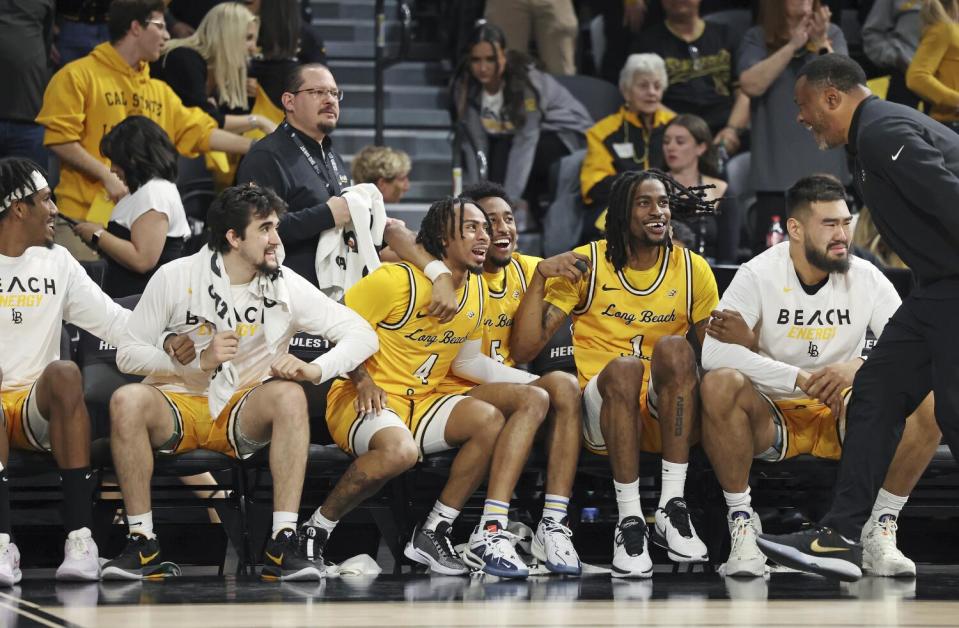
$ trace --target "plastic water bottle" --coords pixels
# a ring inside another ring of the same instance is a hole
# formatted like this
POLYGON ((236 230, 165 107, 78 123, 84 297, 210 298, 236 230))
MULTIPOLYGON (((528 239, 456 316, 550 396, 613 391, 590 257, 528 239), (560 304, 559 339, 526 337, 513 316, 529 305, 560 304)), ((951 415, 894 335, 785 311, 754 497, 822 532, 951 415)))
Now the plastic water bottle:
POLYGON ((594 523, 598 518, 599 512, 598 508, 592 507, 584 507, 581 511, 581 522, 586 523, 594 523))
POLYGON ((766 247, 769 248, 785 240, 786 236, 781 223, 781 219, 779 215, 772 215, 770 225, 766 238, 766 247))

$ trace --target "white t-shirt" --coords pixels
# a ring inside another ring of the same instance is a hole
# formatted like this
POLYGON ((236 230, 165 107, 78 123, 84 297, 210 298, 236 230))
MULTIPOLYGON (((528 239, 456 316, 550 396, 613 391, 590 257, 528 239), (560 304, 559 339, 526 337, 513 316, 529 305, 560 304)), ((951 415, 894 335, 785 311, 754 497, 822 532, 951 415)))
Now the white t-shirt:
POLYGON ((166 215, 169 222, 168 226, 167 237, 182 238, 189 236, 191 232, 179 192, 175 184, 169 181, 161 179, 152 179, 143 185, 133 193, 121 199, 114 208, 110 220, 129 230, 137 219, 148 211, 154 210, 166 215))
POLYGON ((879 338, 886 323, 901 303, 894 286, 873 264, 855 256, 850 257, 850 268, 846 274, 832 273, 825 284, 814 295, 807 294, 799 280, 789 252, 789 242, 783 242, 767 250, 740 267, 721 299, 718 308, 738 311, 749 326, 758 331, 758 352, 754 353, 744 347, 720 342, 707 335, 702 352, 703 367, 709 370, 725 367, 738 369, 762 392, 774 399, 800 398, 805 394, 794 385, 800 369, 810 371, 860 356, 864 346, 867 327, 879 338))
POLYGON ((513 124, 506 118, 503 110, 504 102, 504 97, 502 89, 494 94, 490 94, 483 89, 481 92, 481 109, 480 116, 482 124, 487 133, 495 135, 511 134, 514 130, 513 124))
MULTIPOLYGON (((194 255, 175 260, 161 266, 150 280, 129 320, 128 333, 118 347, 117 364, 121 371, 146 376, 144 383, 153 384, 164 390, 206 395, 209 387, 209 375, 199 369, 199 356, 212 340, 211 327, 205 320, 189 311, 190 291, 203 288, 190 276, 194 255), (197 357, 191 365, 182 366, 162 350, 162 338, 168 333, 187 334, 194 341, 197 357)), ((354 369, 378 349, 378 339, 371 326, 354 311, 332 300, 292 270, 282 267, 283 276, 288 285, 292 320, 280 345, 280 353, 287 353, 290 338, 299 331, 324 337, 336 345, 313 362, 321 367, 322 377, 316 384, 354 369)), ((263 328, 263 301, 246 285, 232 286, 237 333, 240 337, 238 353, 231 362, 238 374, 237 389, 257 385, 269 377, 272 360, 280 354, 270 352, 263 328)))
POLYGON ((2 391, 9 391, 28 387, 36 381, 48 364, 60 358, 61 325, 63 321, 72 323, 113 345, 122 337, 130 311, 123 308, 102 292, 68 251, 56 244, 52 248, 30 247, 19 257, 0 256, 0 367, 3 373, 2 391))

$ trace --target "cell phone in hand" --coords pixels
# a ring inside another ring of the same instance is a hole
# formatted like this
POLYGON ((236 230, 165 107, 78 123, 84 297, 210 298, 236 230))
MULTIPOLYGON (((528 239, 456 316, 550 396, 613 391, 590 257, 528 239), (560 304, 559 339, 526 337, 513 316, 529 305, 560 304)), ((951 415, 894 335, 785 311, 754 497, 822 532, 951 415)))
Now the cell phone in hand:
POLYGON ((80 222, 63 214, 58 214, 58 218, 73 227, 77 226, 80 222))

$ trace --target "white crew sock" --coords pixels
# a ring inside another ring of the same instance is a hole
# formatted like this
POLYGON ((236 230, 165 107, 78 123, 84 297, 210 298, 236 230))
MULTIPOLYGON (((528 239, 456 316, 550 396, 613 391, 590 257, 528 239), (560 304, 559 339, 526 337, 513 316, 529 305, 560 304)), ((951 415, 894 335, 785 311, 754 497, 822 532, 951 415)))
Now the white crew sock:
POLYGON ((328 536, 330 535, 338 523, 339 522, 328 519, 321 514, 321 509, 318 507, 309 520, 309 524, 322 529, 326 531, 328 536))
POLYGON ((891 516, 897 520, 900 512, 907 502, 908 496, 902 497, 892 494, 884 489, 880 489, 871 514, 871 521, 878 521, 884 516, 891 516))
POLYGON ((684 496, 684 489, 688 465, 688 463, 675 463, 662 459, 662 488, 658 507, 663 509, 670 499, 684 496))
POLYGON ((148 539, 152 539, 156 538, 153 527, 152 510, 140 515, 127 515, 127 519, 129 532, 143 535, 148 539))
POLYGON ((277 534, 283 529, 292 529, 295 533, 297 525, 298 513, 282 511, 274 511, 272 518, 272 538, 276 538, 277 534))
POLYGON ((746 512, 752 515, 750 488, 747 486, 746 491, 739 493, 732 493, 724 490, 723 493, 728 509, 728 515, 731 516, 736 512, 746 512))
POLYGON ((429 514, 423 526, 424 529, 436 531, 437 526, 441 521, 445 521, 451 526, 460 513, 460 511, 449 507, 437 500, 432 510, 429 514))
POLYGON ((639 478, 630 483, 620 483, 613 480, 619 516, 618 522, 621 523, 625 517, 634 516, 643 518, 640 499, 639 488, 639 478))

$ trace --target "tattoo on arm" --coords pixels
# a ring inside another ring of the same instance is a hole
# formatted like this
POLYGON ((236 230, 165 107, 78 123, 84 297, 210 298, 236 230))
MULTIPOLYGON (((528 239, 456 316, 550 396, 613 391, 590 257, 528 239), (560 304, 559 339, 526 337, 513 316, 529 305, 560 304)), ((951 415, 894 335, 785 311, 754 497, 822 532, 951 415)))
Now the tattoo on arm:
POLYGON ((676 397, 676 406, 675 423, 674 436, 682 436, 683 432, 684 412, 684 407, 685 401, 682 395, 676 397))
POLYGON ((555 329, 558 323, 566 317, 565 313, 559 308, 549 303, 546 303, 542 315, 541 323, 543 331, 551 334, 555 329))

